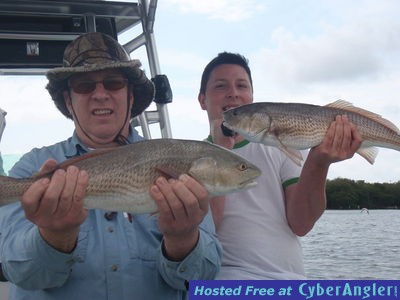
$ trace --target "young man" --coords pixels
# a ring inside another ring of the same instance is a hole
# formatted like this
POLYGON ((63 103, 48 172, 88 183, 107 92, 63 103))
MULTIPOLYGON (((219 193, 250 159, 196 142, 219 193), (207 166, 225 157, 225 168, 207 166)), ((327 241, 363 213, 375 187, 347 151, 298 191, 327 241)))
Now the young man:
MULTIPOLYGON (((160 176, 149 190, 158 207, 159 214, 152 216, 147 214, 130 216, 99 210, 87 211, 82 205, 89 179, 87 173, 71 165, 66 171, 56 170, 51 178, 38 180, 24 193, 20 203, 7 206, 0 210, 1 234, 0 259, 5 277, 11 282, 10 299, 185 299, 188 280, 194 279, 212 279, 219 270, 221 249, 214 235, 214 227, 211 215, 207 212, 208 202, 207 192, 202 185, 187 175, 171 182, 160 176)), ((63 67, 51 70, 47 73, 49 93, 61 113, 75 123, 75 131, 71 138, 54 145, 33 150, 23 156, 10 172, 10 176, 22 178, 30 176, 39 170, 44 171, 54 169, 55 164, 68 158, 81 155, 93 149, 113 147, 126 143, 132 143, 141 139, 135 129, 130 126, 130 120, 144 111, 153 100, 154 86, 141 69, 139 61, 131 59, 120 44, 109 36, 99 33, 89 33, 79 37, 68 45, 64 53, 63 67)))
POLYGON ((211 200, 211 207, 219 238, 224 250, 222 268, 216 279, 304 279, 305 275, 302 258, 302 252, 298 237, 308 233, 326 208, 325 183, 330 164, 352 157, 361 143, 361 138, 354 125, 350 123, 345 116, 338 116, 331 125, 322 144, 310 150, 302 169, 285 156, 278 148, 248 142, 238 135, 230 137, 223 134, 221 127, 224 110, 253 102, 253 89, 251 73, 246 59, 242 55, 224 52, 220 54, 205 67, 202 77, 198 99, 202 109, 207 111, 210 127, 209 141, 227 148, 243 156, 262 169, 263 173, 259 178, 257 186, 246 191, 211 200))

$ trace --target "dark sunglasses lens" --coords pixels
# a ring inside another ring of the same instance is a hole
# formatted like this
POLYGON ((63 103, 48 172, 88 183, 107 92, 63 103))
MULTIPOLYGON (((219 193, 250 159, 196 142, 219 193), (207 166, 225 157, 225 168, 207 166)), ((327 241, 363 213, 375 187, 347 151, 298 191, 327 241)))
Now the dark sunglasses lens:
POLYGON ((109 78, 111 79, 106 79, 103 81, 103 85, 106 90, 116 91, 117 90, 124 88, 126 85, 126 80, 121 78, 122 79, 113 78, 109 78))
POLYGON ((73 85, 72 88, 75 93, 84 94, 92 92, 96 87, 96 82, 90 81, 81 81, 83 82, 79 82, 73 85))
MULTIPOLYGON (((93 81, 82 81, 74 84, 71 87, 75 93, 84 94, 90 93, 94 91, 96 87, 97 82, 93 81)), ((110 79, 105 79, 101 82, 106 90, 115 91, 123 88, 126 86, 127 80, 122 78, 108 78, 110 79)))

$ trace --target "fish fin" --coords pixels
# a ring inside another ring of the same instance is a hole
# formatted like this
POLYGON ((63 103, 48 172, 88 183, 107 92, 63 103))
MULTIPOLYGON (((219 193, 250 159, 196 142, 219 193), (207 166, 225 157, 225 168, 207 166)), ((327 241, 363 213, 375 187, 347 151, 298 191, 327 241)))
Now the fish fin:
POLYGON ((357 151, 357 153, 365 159, 371 164, 374 164, 376 158, 379 150, 375 147, 368 147, 364 148, 359 148, 357 151))
POLYGON ((338 100, 334 102, 326 105, 324 106, 329 107, 330 107, 339 109, 359 114, 371 119, 376 122, 394 131, 398 134, 400 134, 400 130, 395 124, 390 121, 386 119, 382 118, 382 116, 378 114, 372 112, 355 106, 351 103, 344 100, 338 100))
POLYGON ((49 171, 50 170, 44 171, 39 171, 35 173, 30 177, 35 180, 40 179, 42 178, 51 176, 54 172, 54 171, 58 169, 58 165, 56 165, 53 169, 49 171))
POLYGON ((161 174, 159 175, 166 177, 166 179, 171 179, 169 178, 178 179, 181 174, 182 173, 178 172, 177 171, 170 168, 161 166, 158 166, 154 169, 157 169, 155 170, 161 174))
POLYGON ((43 172, 40 171, 36 173, 32 176, 33 179, 37 179, 52 175, 53 174, 55 170, 60 169, 66 170, 68 167, 88 158, 99 156, 113 151, 118 148, 116 147, 112 147, 114 148, 98 149, 97 149, 79 156, 68 159, 57 165, 51 171, 43 172))
POLYGON ((57 166, 57 169, 65 169, 69 166, 76 164, 76 163, 81 161, 92 157, 96 157, 108 153, 112 152, 118 148, 120 147, 112 147, 114 148, 110 148, 98 149, 94 150, 79 156, 68 159, 64 161, 57 166))
POLYGON ((300 151, 295 149, 286 147, 277 137, 276 140, 278 143, 278 148, 283 152, 295 163, 300 166, 302 165, 303 157, 300 151))
MULTIPOLYGON (((150 212, 147 213, 149 218, 155 216, 159 215, 159 213, 158 208, 157 210, 150 212)), ((130 214, 132 217, 132 221, 136 213, 134 212, 124 212, 124 214, 127 213, 125 214, 130 214)), ((128 218, 129 220, 129 215, 128 218)))

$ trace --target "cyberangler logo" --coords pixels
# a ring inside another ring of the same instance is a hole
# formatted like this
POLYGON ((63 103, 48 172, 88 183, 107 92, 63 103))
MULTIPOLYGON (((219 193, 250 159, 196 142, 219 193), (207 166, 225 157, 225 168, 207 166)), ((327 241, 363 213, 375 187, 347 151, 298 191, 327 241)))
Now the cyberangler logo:
POLYGON ((357 299, 367 299, 371 297, 390 297, 390 299, 393 297, 397 298, 398 290, 396 285, 383 285, 372 282, 364 281, 363 284, 353 284, 356 282, 345 282, 342 284, 337 284, 337 281, 335 285, 323 284, 319 282, 312 284, 310 282, 306 282, 299 285, 298 291, 300 295, 305 296, 306 299, 314 299, 318 298, 321 299, 325 297, 357 297, 357 299))

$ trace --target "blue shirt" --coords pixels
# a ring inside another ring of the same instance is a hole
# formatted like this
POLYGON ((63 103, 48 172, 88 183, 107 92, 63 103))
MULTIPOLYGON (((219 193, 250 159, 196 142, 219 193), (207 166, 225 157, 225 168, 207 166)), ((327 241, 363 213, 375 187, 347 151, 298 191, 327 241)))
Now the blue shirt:
MULTIPOLYGON (((12 282, 10 289, 10 299, 27 299, 31 300, 60 299, 73 300, 85 299, 113 299, 117 300, 130 299, 184 299, 187 293, 186 288, 189 280, 202 279, 213 279, 219 270, 221 259, 221 246, 217 240, 211 214, 207 215, 201 224, 199 241, 190 254, 182 261, 170 261, 163 255, 162 236, 157 223, 157 217, 148 214, 134 215, 131 221, 124 213, 118 213, 108 221, 105 217, 105 210, 91 210, 81 227, 76 248, 71 254, 62 253, 49 246, 41 237, 37 227, 26 219, 20 204, 16 203, 0 208, 0 258, 5 276, 12 282)), ((35 173, 48 158, 55 158, 59 163, 67 158, 82 154, 88 151, 79 141, 75 135, 67 140, 51 146, 33 150, 23 156, 10 172, 10 176, 19 178, 28 177, 35 173)), ((129 142, 134 142, 142 139, 132 127, 129 142)))

